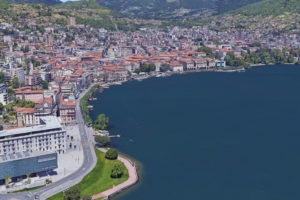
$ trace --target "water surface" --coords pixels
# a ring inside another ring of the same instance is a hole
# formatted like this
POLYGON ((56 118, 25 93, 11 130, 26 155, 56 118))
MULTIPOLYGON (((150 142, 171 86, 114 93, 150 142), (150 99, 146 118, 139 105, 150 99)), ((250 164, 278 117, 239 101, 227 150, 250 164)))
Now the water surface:
POLYGON ((119 150, 135 158, 143 164, 142 183, 136 189, 123 195, 118 199, 125 200, 137 200, 170 199, 174 200, 191 199, 216 200, 300 200, 300 133, 299 129, 300 119, 300 66, 281 65, 260 67, 253 68, 243 73, 198 73, 182 75, 176 75, 165 78, 152 78, 141 82, 131 81, 121 86, 114 86, 98 95, 98 101, 92 103, 96 108, 91 114, 94 119, 98 113, 104 113, 109 116, 112 127, 111 132, 117 134, 121 134, 121 138, 113 140, 114 146, 119 150))

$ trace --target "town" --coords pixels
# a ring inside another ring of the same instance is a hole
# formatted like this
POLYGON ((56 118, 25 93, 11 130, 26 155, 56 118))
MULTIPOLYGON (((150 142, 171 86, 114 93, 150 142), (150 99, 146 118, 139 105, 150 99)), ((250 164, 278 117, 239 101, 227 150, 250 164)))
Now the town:
MULTIPOLYGON (((96 84, 101 88, 107 88, 111 85, 118 85, 130 80, 140 80, 152 77, 162 77, 177 73, 216 71, 221 72, 243 71, 252 66, 274 64, 300 64, 300 35, 295 32, 286 32, 278 35, 274 29, 267 29, 268 24, 251 29, 240 29, 232 27, 225 30, 214 30, 215 23, 187 28, 175 26, 167 30, 153 27, 143 27, 136 31, 112 31, 81 24, 77 24, 74 17, 69 17, 66 26, 56 23, 46 23, 38 24, 25 18, 22 22, 15 24, 2 20, 0 24, 0 110, 1 114, 0 151, 0 179, 2 179, 0 192, 5 193, 26 188, 21 184, 17 184, 23 180, 16 178, 9 188, 5 186, 8 177, 22 177, 27 174, 37 174, 29 187, 36 187, 51 182, 55 182, 79 169, 83 161, 83 149, 78 127, 78 100, 89 89, 96 84), (7 168, 8 164, 22 159, 22 163, 17 169, 7 168), (52 178, 48 173, 53 172, 57 173, 52 178)), ((90 129, 88 141, 94 142, 94 131, 90 129)), ((275 27, 279 25, 269 21, 271 27, 275 27)))

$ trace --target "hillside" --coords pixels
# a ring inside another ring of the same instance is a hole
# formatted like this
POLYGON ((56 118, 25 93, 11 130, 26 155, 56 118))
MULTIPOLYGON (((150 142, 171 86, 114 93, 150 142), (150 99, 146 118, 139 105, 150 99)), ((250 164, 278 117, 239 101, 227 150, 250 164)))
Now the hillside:
POLYGON ((77 24, 89 25, 96 28, 104 28, 108 30, 134 30, 140 25, 129 20, 123 19, 119 17, 118 13, 106 8, 101 6, 94 0, 71 2, 62 3, 50 6, 40 3, 37 4, 27 3, 9 2, 0 0, 0 18, 8 22, 15 24, 22 22, 28 21, 38 24, 53 23, 58 25, 67 26, 67 19, 70 17, 75 17, 77 24))
POLYGON ((231 12, 233 14, 240 14, 248 16, 268 16, 272 15, 273 16, 277 16, 285 13, 286 12, 300 13, 300 0, 265 0, 245 6, 231 12))
POLYGON ((194 18, 194 19, 205 16, 209 16, 213 14, 226 12, 254 2, 261 1, 259 0, 126 0, 128 1, 120 0, 97 0, 100 4, 109 8, 113 10, 118 11, 125 16, 138 17, 142 18, 167 19, 172 19, 181 18, 189 19, 194 18))
POLYGON ((62 2, 59 0, 6 0, 7 2, 11 2, 26 3, 31 3, 35 4, 42 3, 48 5, 54 5, 59 4, 62 2))

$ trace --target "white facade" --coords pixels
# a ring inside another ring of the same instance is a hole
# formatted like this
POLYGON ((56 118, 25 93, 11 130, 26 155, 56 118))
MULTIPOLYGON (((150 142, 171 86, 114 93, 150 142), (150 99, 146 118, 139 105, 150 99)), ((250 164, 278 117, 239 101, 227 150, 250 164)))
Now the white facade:
POLYGON ((7 105, 8 101, 8 97, 7 93, 0 93, 0 103, 4 104, 2 105, 7 105))
POLYGON ((60 153, 64 153, 66 150, 66 132, 64 128, 61 124, 61 120, 59 118, 52 116, 42 118, 43 124, 41 125, 31 127, 21 128, 9 130, 5 130, 0 132, 0 154, 6 154, 27 151, 31 152, 42 151, 47 151, 60 153))
POLYGON ((12 71, 12 77, 16 76, 21 84, 25 84, 25 72, 23 68, 13 68, 12 71))

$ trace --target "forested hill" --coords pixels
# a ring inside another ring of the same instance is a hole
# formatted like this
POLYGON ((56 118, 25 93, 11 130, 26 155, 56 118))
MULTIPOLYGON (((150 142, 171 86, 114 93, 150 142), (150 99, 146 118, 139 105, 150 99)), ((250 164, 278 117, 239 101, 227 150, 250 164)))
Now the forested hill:
POLYGON ((35 4, 42 3, 48 5, 54 5, 59 4, 62 2, 59 0, 6 0, 7 2, 11 2, 26 3, 31 3, 35 4))
POLYGON ((208 16, 214 14, 224 13, 224 12, 238 8, 262 0, 125 0, 97 0, 100 4, 125 15, 126 16, 138 17, 143 18, 167 19, 176 18, 198 18, 201 16, 208 16))
POLYGON ((289 13, 300 13, 300 0, 264 0, 259 2, 248 5, 235 10, 228 13, 236 14, 240 14, 248 16, 276 16, 281 15, 288 12, 289 13))

